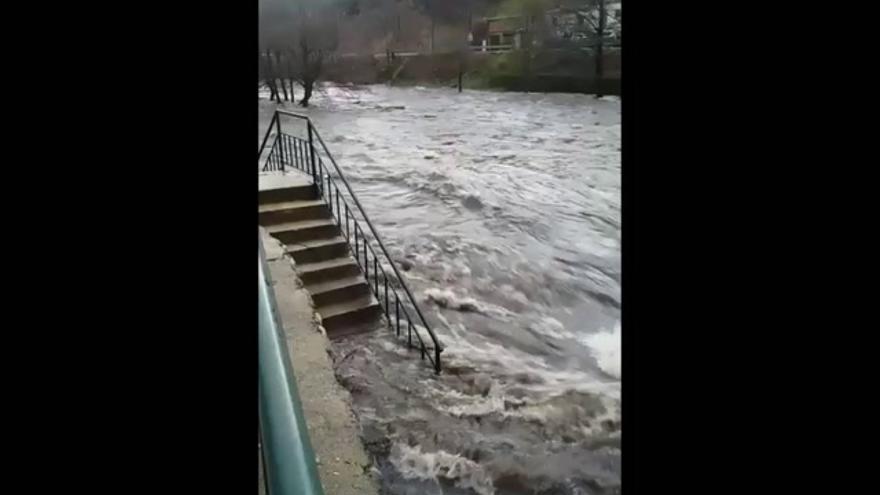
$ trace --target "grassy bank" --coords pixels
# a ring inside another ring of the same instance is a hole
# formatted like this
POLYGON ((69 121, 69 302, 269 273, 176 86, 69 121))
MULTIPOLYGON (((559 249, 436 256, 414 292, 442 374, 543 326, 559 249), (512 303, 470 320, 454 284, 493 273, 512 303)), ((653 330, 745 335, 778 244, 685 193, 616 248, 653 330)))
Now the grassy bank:
POLYGON ((420 85, 448 87, 457 85, 459 70, 464 69, 463 87, 470 89, 489 89, 514 91, 596 93, 620 95, 619 52, 606 58, 606 76, 598 80, 593 73, 594 61, 588 53, 577 52, 547 51, 530 53, 517 51, 503 54, 489 54, 469 53, 462 58, 458 53, 413 56, 405 59, 399 58, 390 62, 369 57, 348 58, 329 64, 325 79, 334 82, 364 84, 389 82, 400 86, 420 85))

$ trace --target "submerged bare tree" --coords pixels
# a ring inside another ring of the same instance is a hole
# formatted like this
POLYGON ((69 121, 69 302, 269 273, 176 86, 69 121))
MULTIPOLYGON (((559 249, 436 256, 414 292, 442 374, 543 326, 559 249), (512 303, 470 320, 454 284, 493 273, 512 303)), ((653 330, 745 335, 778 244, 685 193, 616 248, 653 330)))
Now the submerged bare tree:
POLYGON ((336 48, 338 43, 336 16, 338 9, 338 0, 260 0, 260 15, 259 36, 261 53, 267 51, 274 53, 274 62, 271 56, 267 57, 269 66, 267 84, 280 102, 280 93, 275 84, 275 77, 280 78, 282 92, 288 99, 285 76, 290 83, 290 100, 293 94, 293 79, 303 87, 303 96, 298 104, 307 107, 316 83, 322 74, 325 60, 336 48))
POLYGON ((336 48, 338 44, 338 37, 335 6, 330 2, 318 0, 299 0, 299 12, 296 30, 296 43, 293 48, 298 62, 297 78, 304 91, 304 95, 300 102, 301 106, 307 106, 312 95, 315 84, 322 74, 325 60, 336 48))
POLYGON ((264 84, 268 87, 270 94, 270 100, 281 102, 272 72, 271 58, 268 51, 265 54, 261 52, 259 54, 259 75, 260 87, 264 84))

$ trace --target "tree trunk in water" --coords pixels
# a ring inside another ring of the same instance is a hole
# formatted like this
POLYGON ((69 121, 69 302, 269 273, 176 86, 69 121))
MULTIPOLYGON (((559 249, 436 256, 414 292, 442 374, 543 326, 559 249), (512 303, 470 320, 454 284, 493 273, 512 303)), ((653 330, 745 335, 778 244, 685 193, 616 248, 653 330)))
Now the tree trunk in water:
POLYGON ((286 85, 283 77, 281 78, 280 79, 281 87, 283 92, 285 101, 290 101, 287 90, 287 86, 286 85))
POLYGON ((271 51, 267 50, 266 55, 266 82, 269 87, 270 91, 270 101, 276 101, 281 102, 280 98, 277 88, 275 84, 274 75, 274 70, 273 66, 272 61, 271 51))
POLYGON ((602 82, 604 74, 604 69, 603 65, 604 61, 604 41, 607 17, 604 0, 600 0, 599 5, 599 14, 597 36, 598 39, 596 47, 595 58, 595 75, 596 95, 597 99, 602 97, 602 82))
POLYGON ((270 91, 270 101, 280 101, 279 95, 273 79, 269 77, 266 81, 268 87, 270 91))
POLYGON ((295 54, 292 50, 287 53, 287 62, 286 66, 287 70, 288 83, 290 87, 290 101, 295 103, 294 82, 294 73, 293 62, 295 54))
POLYGON ((285 76, 282 62, 281 53, 279 50, 274 53, 276 63, 277 71, 277 75, 280 81, 281 88, 284 95, 285 101, 290 101, 284 79, 284 75, 285 76))
POLYGON ((596 98, 599 98, 603 96, 602 91, 602 82, 604 74, 603 59, 604 56, 603 51, 603 41, 600 39, 598 43, 596 52, 595 69, 596 98))
POLYGON ((310 97, 311 97, 314 83, 315 81, 307 80, 303 82, 304 95, 300 102, 300 106, 306 107, 308 106, 310 97))

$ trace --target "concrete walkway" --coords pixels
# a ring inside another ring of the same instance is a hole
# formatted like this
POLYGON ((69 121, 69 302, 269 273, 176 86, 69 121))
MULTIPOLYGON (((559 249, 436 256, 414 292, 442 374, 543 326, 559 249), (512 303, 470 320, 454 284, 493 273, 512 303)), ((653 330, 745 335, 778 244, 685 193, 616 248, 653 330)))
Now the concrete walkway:
POLYGON ((331 344, 317 323, 311 299, 294 271, 291 258, 284 256, 281 244, 270 236, 261 228, 260 233, 265 248, 269 270, 280 315, 287 337, 288 346, 312 444, 318 461, 318 469, 325 495, 373 495, 378 493, 377 484, 369 473, 371 464, 364 450, 359 434, 358 424, 352 412, 350 395, 336 380, 329 352, 331 344))

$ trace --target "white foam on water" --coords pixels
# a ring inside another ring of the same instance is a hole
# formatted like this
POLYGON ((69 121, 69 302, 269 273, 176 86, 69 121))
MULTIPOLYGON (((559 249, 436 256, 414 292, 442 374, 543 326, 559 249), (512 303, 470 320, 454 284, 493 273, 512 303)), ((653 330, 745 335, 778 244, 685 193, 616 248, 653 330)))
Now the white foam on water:
POLYGON ((454 480, 455 485, 464 489, 470 488, 479 495, 494 495, 495 491, 492 479, 480 464, 455 454, 451 454, 442 450, 435 452, 422 452, 421 446, 411 447, 405 444, 397 443, 392 447, 390 461, 404 478, 438 482, 439 477, 454 480))
MULTIPOLYGON (((620 397, 620 382, 599 378, 593 372, 578 369, 560 370, 548 364, 544 358, 534 356, 488 341, 474 343, 459 336, 455 345, 444 350, 444 358, 449 367, 473 367, 490 377, 491 383, 486 394, 464 393, 433 382, 425 384, 421 390, 440 410, 457 417, 480 416, 496 413, 505 416, 541 416, 548 412, 526 408, 509 409, 505 403, 513 398, 508 395, 508 388, 513 387, 528 391, 526 402, 531 405, 539 404, 569 392, 579 392, 602 397, 607 409, 613 409, 620 397), (524 374, 534 376, 540 379, 533 383, 522 383, 510 378, 524 374)), ((455 335, 466 332, 462 325, 452 325, 447 328, 455 335)), ((564 327, 548 323, 549 327, 557 330, 564 327)))
POLYGON ((612 331, 607 331, 603 330, 593 334, 587 335, 581 338, 582 343, 589 347, 599 366, 603 371, 616 378, 621 379, 621 325, 617 320, 612 331))
POLYGON ((528 325, 530 329, 535 332, 545 336, 557 339, 569 339, 574 338, 573 334, 565 329, 564 325, 555 318, 545 315, 528 325))
POLYGON ((396 342, 391 342, 386 340, 382 340, 380 344, 384 351, 395 354, 395 355, 408 358, 411 357, 411 352, 404 346, 396 342))
POLYGON ((478 396, 469 396, 455 392, 446 393, 444 399, 448 399, 456 397, 461 399, 465 402, 449 406, 441 405, 436 406, 441 410, 455 417, 479 417, 488 415, 494 413, 498 413, 504 416, 508 415, 504 403, 504 398, 496 393, 486 397, 478 396))
POLYGON ((435 303, 444 308, 453 309, 464 311, 480 311, 482 305, 475 299, 470 297, 458 296, 451 289, 431 288, 425 290, 423 293, 427 299, 435 303))
POLYGON ((446 288, 430 288, 423 291, 424 299, 432 302, 443 308, 451 309, 466 312, 475 312, 493 316, 500 318, 511 316, 511 312, 502 307, 479 301, 469 296, 456 294, 453 290, 446 288))
POLYGON ((495 413, 505 417, 525 417, 529 419, 546 419, 545 414, 555 406, 545 406, 551 409, 542 410, 544 403, 569 392, 579 392, 597 396, 601 398, 606 411, 615 411, 609 413, 608 418, 619 418, 620 385, 602 383, 591 381, 588 375, 580 373, 565 373, 563 374, 546 374, 540 375, 548 382, 537 385, 517 385, 521 388, 529 390, 529 396, 523 401, 507 396, 507 386, 499 386, 498 381, 493 379, 487 396, 466 394, 453 389, 429 389, 428 393, 434 397, 437 409, 456 417, 484 416, 495 413), (511 401, 520 403, 520 408, 508 409, 506 402, 511 401))
POLYGON ((589 425, 579 425, 581 431, 584 436, 602 436, 610 438, 619 438, 621 434, 621 429, 610 432, 604 431, 603 425, 606 421, 617 422, 621 421, 621 410, 619 400, 610 399, 604 396, 601 401, 604 407, 604 411, 595 416, 589 425))

